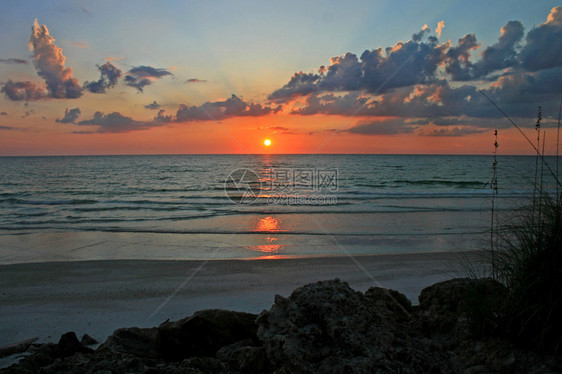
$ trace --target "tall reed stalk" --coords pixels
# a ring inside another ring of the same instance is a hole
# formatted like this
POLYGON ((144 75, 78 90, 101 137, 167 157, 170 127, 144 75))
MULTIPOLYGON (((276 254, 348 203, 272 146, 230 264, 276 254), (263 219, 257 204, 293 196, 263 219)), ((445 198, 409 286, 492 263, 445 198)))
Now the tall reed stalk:
POLYGON ((490 243, 491 252, 491 256, 492 276, 495 280, 496 276, 495 252, 497 245, 496 246, 497 231, 497 226, 495 218, 495 205, 497 197, 498 192, 497 179, 497 160, 498 138, 498 132, 496 129, 494 132, 495 139, 494 144, 493 158, 492 171, 493 169, 491 184, 492 192, 491 215, 490 243))
MULTIPOLYGON (((492 196, 491 246, 492 250, 491 263, 493 278, 505 285, 507 289, 507 297, 497 299, 497 309, 505 322, 504 332, 516 343, 530 347, 546 353, 562 354, 562 285, 562 205, 561 186, 558 173, 559 139, 559 131, 557 134, 556 167, 554 172, 545 158, 546 131, 541 133, 542 108, 539 107, 535 129, 537 135, 536 144, 530 140, 514 121, 485 94, 481 93, 519 130, 536 152, 535 163, 535 176, 531 206, 519 212, 519 216, 513 216, 507 224, 497 225, 496 196, 492 196), (546 169, 556 182, 556 198, 550 195, 544 184, 544 175, 546 169), (542 148, 540 141, 542 136, 542 148)), ((496 149, 494 149, 493 175, 497 174, 496 149)), ((559 127, 562 110, 562 102, 559 112, 559 127)))
POLYGON ((541 154, 539 150, 540 148, 540 139, 541 127, 542 113, 542 109, 540 106, 538 107, 537 120, 535 126, 535 128, 537 135, 536 157, 535 162, 535 173, 533 189, 533 205, 532 203, 533 211, 533 220, 534 218, 534 212, 536 205, 537 182, 538 170, 538 166, 539 158, 541 154))

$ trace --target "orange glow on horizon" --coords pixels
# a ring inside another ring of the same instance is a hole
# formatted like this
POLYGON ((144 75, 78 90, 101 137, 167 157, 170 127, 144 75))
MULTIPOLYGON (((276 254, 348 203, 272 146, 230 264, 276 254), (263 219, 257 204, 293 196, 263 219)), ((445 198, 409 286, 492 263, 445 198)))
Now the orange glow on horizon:
MULTIPOLYGON (((367 135, 341 131, 335 134, 325 129, 338 129, 350 118, 343 116, 300 116, 279 115, 274 119, 267 116, 262 117, 234 118, 223 121, 224 129, 209 121, 198 122, 187 124, 179 123, 143 130, 120 133, 72 133, 78 129, 72 124, 55 124, 40 120, 28 126, 23 119, 16 119, 9 125, 22 130, 0 130, 0 156, 37 155, 104 155, 127 154, 257 154, 271 153, 282 154, 446 154, 492 154, 494 138, 492 128, 485 132, 456 137, 413 134, 379 135, 367 135), (282 129, 270 129, 266 123, 282 123, 282 129), (264 139, 274 140, 269 147, 265 146, 264 139)), ((534 154, 532 149, 518 131, 512 128, 500 128, 498 132, 500 147, 497 152, 501 155, 516 154, 534 154)), ((546 154, 556 154, 556 131, 549 131, 546 142, 546 154)), ((530 137, 535 129, 523 129, 530 137)))

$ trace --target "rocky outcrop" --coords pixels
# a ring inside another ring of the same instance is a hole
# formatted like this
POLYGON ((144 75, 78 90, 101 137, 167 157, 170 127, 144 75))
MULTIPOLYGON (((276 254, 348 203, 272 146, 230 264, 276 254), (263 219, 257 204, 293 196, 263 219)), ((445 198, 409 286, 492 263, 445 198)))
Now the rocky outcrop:
POLYGON ((80 342, 83 346, 89 346, 97 344, 99 342, 87 334, 84 334, 81 339, 80 342))
POLYGON ((76 353, 89 353, 93 350, 82 345, 74 332, 68 332, 62 335, 56 347, 56 355, 59 357, 66 357, 74 355, 76 353))
POLYGON ((197 312, 192 316, 176 322, 165 322, 156 329, 155 346, 159 354, 164 358, 170 360, 178 360, 195 356, 203 356, 214 357, 219 348, 246 339, 256 340, 257 327, 255 323, 256 315, 248 313, 219 310, 206 310, 197 312))
POLYGON ((449 364, 439 354, 409 335, 406 329, 402 331, 396 323, 409 320, 411 307, 406 298, 398 292, 380 289, 371 289, 365 294, 353 290, 345 283, 337 280, 311 284, 295 290, 289 298, 277 296, 271 309, 262 313, 258 318, 258 337, 264 344, 268 356, 272 363, 290 373, 347 373, 400 372, 404 373, 429 372, 441 369, 449 364))
POLYGON ((117 330, 98 348, 97 352, 112 354, 129 354, 144 358, 159 358, 160 356, 155 347, 155 341, 157 334, 157 328, 141 328, 133 327, 131 328, 121 328, 117 330))
POLYGON ((428 335, 435 337, 442 335, 451 342, 455 339, 462 339, 468 337, 477 337, 493 334, 500 326, 502 322, 498 315, 498 309, 507 294, 507 289, 500 283, 490 278, 475 279, 459 278, 438 283, 423 289, 419 296, 419 319, 428 335))
POLYGON ((63 334, 58 344, 32 346, 33 353, 8 369, 0 370, 0 373, 257 373, 525 373, 561 372, 555 361, 515 348, 493 331, 497 323, 492 312, 497 311, 498 299, 505 295, 504 287, 490 279, 457 279, 436 284, 423 290, 419 298, 420 306, 412 306, 405 296, 396 291, 373 287, 364 293, 351 289, 347 283, 337 280, 319 282, 298 288, 288 298, 276 296, 273 306, 259 315, 221 310, 205 310, 175 322, 166 321, 158 327, 142 329, 136 327, 119 329, 94 351, 79 342, 74 333, 63 334))

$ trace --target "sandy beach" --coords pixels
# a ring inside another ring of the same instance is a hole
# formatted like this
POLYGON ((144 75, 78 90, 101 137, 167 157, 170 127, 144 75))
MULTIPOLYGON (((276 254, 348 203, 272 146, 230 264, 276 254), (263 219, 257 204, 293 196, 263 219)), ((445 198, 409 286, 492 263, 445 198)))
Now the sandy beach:
POLYGON ((275 294, 287 296, 296 288, 308 283, 337 277, 349 283, 354 289, 362 291, 378 284, 402 292, 415 304, 422 288, 442 280, 463 275, 460 264, 465 257, 475 259, 482 253, 476 252, 436 253, 365 256, 354 257, 357 263, 348 257, 334 257, 256 260, 170 261, 127 260, 41 263, 6 265, 0 267, 1 302, 0 307, 0 346, 38 336, 38 342, 57 341, 60 335, 68 331, 74 331, 80 336, 86 332, 102 343, 116 328, 133 326, 144 327, 156 326, 167 319, 176 320, 203 309, 218 308, 257 313, 272 306, 275 294))

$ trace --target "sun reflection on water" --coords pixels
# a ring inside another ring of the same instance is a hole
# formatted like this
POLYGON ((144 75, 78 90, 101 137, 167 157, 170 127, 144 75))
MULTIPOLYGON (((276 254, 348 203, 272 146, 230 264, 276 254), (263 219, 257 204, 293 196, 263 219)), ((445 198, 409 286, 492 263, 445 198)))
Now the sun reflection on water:
POLYGON ((256 225, 255 230, 257 232, 266 234, 261 240, 263 244, 260 244, 252 246, 248 246, 245 248, 255 251, 266 253, 276 253, 283 249, 286 245, 275 243, 281 240, 277 237, 273 233, 283 231, 280 219, 269 216, 264 218, 260 218, 256 225))

